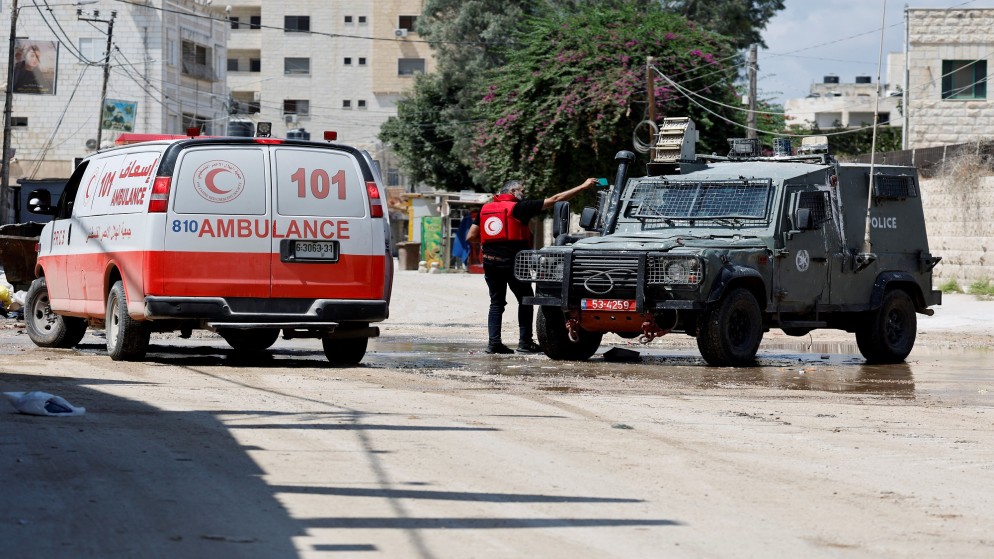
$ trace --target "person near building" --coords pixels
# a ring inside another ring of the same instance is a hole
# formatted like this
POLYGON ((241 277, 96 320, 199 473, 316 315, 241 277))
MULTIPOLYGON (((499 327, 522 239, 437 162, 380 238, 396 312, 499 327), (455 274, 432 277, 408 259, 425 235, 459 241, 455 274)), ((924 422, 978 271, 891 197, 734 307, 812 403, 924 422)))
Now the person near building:
POLYGON ((490 301, 488 316, 488 344, 486 352, 493 354, 506 354, 514 352, 502 343, 501 328, 508 287, 512 291, 518 302, 519 341, 517 351, 521 353, 536 353, 542 350, 533 340, 533 307, 521 304, 524 297, 533 295, 532 284, 516 280, 513 272, 515 257, 522 250, 532 248, 532 239, 529 222, 544 211, 552 208, 557 202, 570 200, 585 190, 597 187, 598 181, 594 178, 589 178, 581 184, 544 199, 525 199, 522 181, 510 180, 504 183, 493 201, 483 206, 478 219, 470 228, 467 238, 471 241, 481 240, 482 245, 484 277, 489 289, 490 301))

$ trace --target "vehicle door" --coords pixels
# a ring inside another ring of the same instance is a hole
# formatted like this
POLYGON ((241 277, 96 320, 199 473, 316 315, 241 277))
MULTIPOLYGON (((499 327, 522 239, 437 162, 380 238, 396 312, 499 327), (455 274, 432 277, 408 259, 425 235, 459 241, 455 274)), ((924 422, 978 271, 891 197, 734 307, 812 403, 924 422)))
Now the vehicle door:
POLYGON ((784 234, 784 248, 777 261, 777 283, 774 293, 775 300, 779 299, 779 310, 783 312, 805 312, 814 310, 816 304, 829 304, 829 237, 836 236, 830 208, 829 192, 825 190, 809 190, 803 191, 797 190, 790 195, 789 218, 791 229, 784 234))
POLYGON ((284 145, 273 147, 273 176, 276 197, 272 246, 272 288, 274 297, 318 299, 322 298, 361 299, 381 299, 384 295, 385 261, 383 219, 372 219, 366 184, 358 159, 350 152, 315 147, 284 145))
POLYGON ((92 186, 90 193, 80 186, 94 180, 93 163, 85 160, 73 173, 66 185, 51 224, 51 237, 48 244, 48 253, 39 253, 39 261, 43 262, 49 299, 57 310, 67 310, 69 297, 70 271, 67 265, 73 234, 80 234, 80 229, 77 223, 77 211, 95 191, 92 186))
POLYGON ((270 296, 270 271, 271 204, 267 169, 268 149, 262 145, 228 146, 211 145, 184 149, 178 158, 171 186, 173 203, 168 207, 161 261, 156 267, 162 278, 159 294, 169 296, 266 298, 270 296))
POLYGON ((73 302, 82 302, 85 313, 98 316, 104 314, 105 273, 112 262, 120 269, 128 294, 141 293, 144 250, 143 234, 144 210, 149 200, 155 167, 161 154, 155 150, 131 151, 93 160, 82 178, 74 211, 76 222, 72 237, 69 263, 69 293, 73 302))

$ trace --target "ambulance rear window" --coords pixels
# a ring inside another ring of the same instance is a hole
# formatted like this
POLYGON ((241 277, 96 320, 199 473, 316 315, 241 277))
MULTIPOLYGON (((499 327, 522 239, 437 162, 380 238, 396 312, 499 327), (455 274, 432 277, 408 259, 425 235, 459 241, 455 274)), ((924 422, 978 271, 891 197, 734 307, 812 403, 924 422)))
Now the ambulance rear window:
POLYGON ((265 175, 265 147, 246 146, 235 148, 221 148, 213 147, 185 150, 181 157, 172 187, 175 193, 173 210, 178 213, 227 215, 264 215, 267 210, 267 195, 265 175))
POLYGON ((275 150, 275 163, 277 182, 277 211, 282 216, 295 216, 360 217, 365 215, 367 206, 365 199, 365 183, 361 178, 356 160, 350 154, 327 150, 291 147, 280 147, 275 150))

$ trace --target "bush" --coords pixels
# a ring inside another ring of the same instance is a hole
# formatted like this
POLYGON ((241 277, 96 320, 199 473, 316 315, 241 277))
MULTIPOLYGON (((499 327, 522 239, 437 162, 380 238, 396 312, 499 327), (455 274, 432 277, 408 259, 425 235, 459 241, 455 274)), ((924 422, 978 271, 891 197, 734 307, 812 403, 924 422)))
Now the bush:
POLYGON ((969 289, 969 294, 980 296, 994 296, 994 286, 989 278, 984 278, 972 282, 969 289))
POLYGON ((954 277, 945 282, 939 286, 940 291, 944 293, 963 293, 963 290, 954 277))

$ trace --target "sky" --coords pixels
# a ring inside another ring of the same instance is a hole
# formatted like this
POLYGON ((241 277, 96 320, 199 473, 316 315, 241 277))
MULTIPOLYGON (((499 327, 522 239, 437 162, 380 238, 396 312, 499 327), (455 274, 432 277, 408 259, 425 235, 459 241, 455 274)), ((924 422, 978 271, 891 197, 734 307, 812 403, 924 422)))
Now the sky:
POLYGON ((905 36, 903 17, 904 8, 994 8, 994 0, 787 0, 784 9, 771 19, 762 34, 768 49, 759 49, 758 56, 757 98, 782 103, 787 99, 806 97, 812 84, 822 82, 825 75, 836 74, 841 83, 854 83, 856 75, 869 76, 877 83, 877 64, 881 38, 880 30, 883 26, 884 53, 879 73, 882 82, 902 83, 899 76, 888 80, 886 62, 887 52, 903 52, 905 36))

